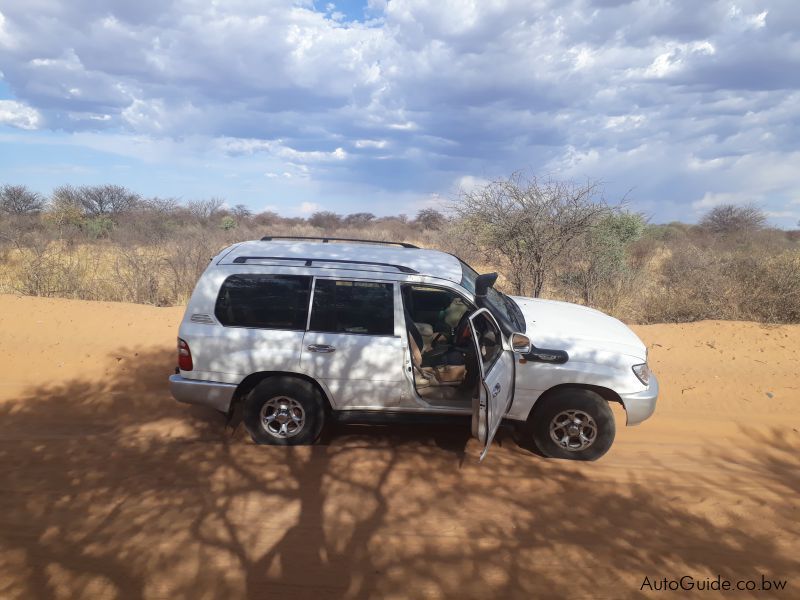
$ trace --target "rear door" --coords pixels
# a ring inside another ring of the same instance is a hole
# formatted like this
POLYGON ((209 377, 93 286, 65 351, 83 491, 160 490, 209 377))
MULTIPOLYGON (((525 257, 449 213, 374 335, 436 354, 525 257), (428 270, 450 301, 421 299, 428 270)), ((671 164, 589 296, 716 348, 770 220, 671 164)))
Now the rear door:
POLYGON ((483 308, 469 316, 469 324, 480 373, 480 383, 473 401, 472 434, 484 445, 479 460, 483 460, 498 429, 500 424, 510 405, 513 398, 514 371, 515 365, 513 352, 509 349, 504 349, 502 333, 495 319, 487 309, 483 308))
POLYGON ((304 336, 301 357, 301 366, 305 372, 324 384, 332 396, 336 409, 381 409, 402 406, 407 383, 404 373, 405 352, 401 335, 402 325, 398 318, 398 305, 399 291, 394 282, 320 278, 316 278, 313 287, 313 298, 308 330, 304 336))

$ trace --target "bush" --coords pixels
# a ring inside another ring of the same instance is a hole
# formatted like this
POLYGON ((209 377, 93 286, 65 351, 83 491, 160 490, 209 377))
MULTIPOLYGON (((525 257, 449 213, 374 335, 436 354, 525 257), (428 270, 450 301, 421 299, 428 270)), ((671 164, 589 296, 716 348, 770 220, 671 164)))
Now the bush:
POLYGON ((670 258, 664 262, 661 272, 662 283, 646 301, 646 310, 643 317, 646 322, 683 322, 707 319, 750 320, 774 323, 800 323, 800 251, 786 251, 776 255, 746 250, 721 251, 700 249, 695 246, 673 248, 670 258))
POLYGON ((113 223, 109 217, 103 216, 98 216, 93 218, 87 219, 82 223, 82 225, 88 237, 94 240, 104 238, 108 238, 111 232, 113 225, 113 223))
POLYGON ((755 231, 763 228, 766 222, 766 216, 761 209, 752 204, 742 205, 722 204, 711 209, 701 218, 700 226, 714 234, 738 234, 755 231))
MULTIPOLYGON (((800 232, 766 229, 757 213, 717 209, 701 226, 678 223, 644 226, 641 218, 606 206, 597 188, 524 179, 517 176, 480 189, 460 217, 447 218, 431 208, 419 212, 411 222, 405 215, 377 217, 370 213, 355 213, 343 217, 331 212, 319 212, 307 219, 282 217, 272 211, 253 215, 242 205, 226 210, 221 199, 200 200, 183 205, 172 199, 142 199, 123 188, 63 186, 55 189, 48 205, 35 196, 0 211, 0 291, 101 300, 118 300, 162 305, 186 302, 209 259, 230 243, 269 235, 322 236, 404 241, 453 253, 481 272, 500 271, 499 288, 507 292, 537 292, 536 272, 543 296, 594 305, 626 321, 677 322, 705 319, 747 319, 765 322, 800 322, 800 232), (548 252, 529 262, 529 255, 543 248, 548 252)), ((28 191, 4 186, 2 198, 23 198, 28 191)))
POLYGON ((11 288, 19 293, 32 296, 82 298, 82 292, 88 287, 86 283, 90 275, 94 272, 93 265, 86 257, 70 251, 62 244, 52 243, 46 238, 34 235, 16 243, 18 261, 15 281, 11 283, 11 288))
POLYGON ((171 304, 173 299, 165 296, 161 289, 159 277, 163 271, 164 261, 159 251, 138 248, 136 249, 120 250, 114 264, 114 275, 120 297, 115 299, 136 303, 156 305, 157 306, 171 304))
POLYGON ((578 240, 572 249, 572 256, 563 279, 577 289, 585 305, 602 305, 608 307, 616 304, 615 292, 620 292, 623 283, 630 274, 629 251, 630 245, 641 237, 644 227, 644 219, 638 214, 621 211, 602 217, 578 240), (598 302, 598 297, 604 293, 606 302, 598 302))

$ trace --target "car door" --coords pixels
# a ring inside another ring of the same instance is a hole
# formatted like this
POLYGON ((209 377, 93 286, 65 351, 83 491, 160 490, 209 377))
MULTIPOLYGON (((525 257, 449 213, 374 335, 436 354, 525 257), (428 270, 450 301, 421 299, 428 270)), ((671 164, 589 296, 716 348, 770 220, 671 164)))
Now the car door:
POLYGON ((469 316, 469 325, 479 368, 480 382, 473 400, 472 435, 478 439, 483 446, 479 460, 483 460, 500 425, 513 399, 515 359, 512 350, 504 348, 502 333, 495 319, 487 309, 483 308, 469 316))
POLYGON ((337 409, 381 409, 401 406, 407 400, 407 381, 404 374, 405 352, 401 335, 402 327, 397 311, 399 292, 394 282, 354 280, 339 278, 315 278, 309 326, 304 338, 301 354, 301 369, 326 386, 337 409))

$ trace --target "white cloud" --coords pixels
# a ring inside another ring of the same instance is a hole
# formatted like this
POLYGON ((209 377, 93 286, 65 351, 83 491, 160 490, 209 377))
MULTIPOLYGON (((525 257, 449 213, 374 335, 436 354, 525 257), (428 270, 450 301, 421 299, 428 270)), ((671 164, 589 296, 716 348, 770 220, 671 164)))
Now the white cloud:
POLYGON ((489 180, 487 179, 470 175, 466 175, 457 179, 455 186, 457 190, 468 193, 480 187, 488 184, 489 180))
POLYGON ((360 149, 367 148, 372 148, 381 149, 385 148, 388 144, 388 140, 378 140, 364 139, 360 139, 355 141, 355 147, 360 149))
MULTIPOLYGON (((299 175, 307 176, 309 171, 308 165, 320 164, 345 161, 348 157, 348 153, 343 148, 338 147, 331 151, 301 151, 285 145, 282 140, 270 140, 226 138, 219 140, 218 147, 224 152, 231 155, 251 155, 259 153, 265 153, 279 160, 297 170, 299 175)), ((294 176, 290 172, 289 177, 294 176)))
POLYGON ((636 128, 644 124, 646 118, 642 115, 631 114, 633 115, 621 115, 609 117, 606 120, 605 129, 616 129, 618 130, 636 128))
POLYGON ((126 122, 131 128, 137 131, 162 132, 165 128, 164 120, 167 116, 163 102, 159 99, 154 99, 149 101, 134 99, 130 105, 121 111, 122 120, 126 122))
POLYGON ((0 124, 9 125, 20 129, 29 130, 34 130, 39 128, 42 123, 42 118, 39 112, 33 108, 17 101, 9 100, 0 100, 0 124))
POLYGON ((0 12, 0 45, 5 47, 10 48, 14 45, 14 41, 10 33, 6 24, 6 19, 2 12, 0 12))
POLYGON ((1 121, 23 127, 75 132, 72 142, 145 161, 221 161, 253 170, 258 180, 283 190, 317 186, 313 191, 367 189, 400 198, 422 198, 483 180, 463 173, 502 175, 524 168, 557 176, 603 179, 617 197, 634 187, 658 215, 685 214, 695 202, 712 202, 726 194, 762 197, 776 213, 800 186, 794 157, 800 137, 800 25, 791 3, 769 5, 769 11, 751 0, 723 0, 701 3, 570 0, 496 0, 490 1, 368 0, 368 23, 348 22, 335 2, 239 1, 209 3, 198 0, 59 2, 42 0, 32 4, 6 3, 0 16, 0 60, 5 84, 17 100, 5 100, 1 121))
POLYGON ((797 219, 800 215, 800 211, 782 210, 780 211, 764 211, 767 217, 779 219, 797 219))
POLYGON ((305 214, 310 214, 319 211, 322 207, 318 203, 310 202, 306 201, 301 203, 297 209, 300 213, 305 214))
POLYGON ((753 202, 754 198, 749 192, 724 192, 720 193, 706 192, 702 198, 692 203, 693 209, 701 212, 719 205, 726 204, 745 204, 753 202))
POLYGON ((666 51, 658 55, 644 72, 644 77, 662 78, 680 71, 695 55, 701 56, 706 55, 712 55, 716 53, 716 48, 708 41, 704 40, 688 43, 669 43, 666 51))

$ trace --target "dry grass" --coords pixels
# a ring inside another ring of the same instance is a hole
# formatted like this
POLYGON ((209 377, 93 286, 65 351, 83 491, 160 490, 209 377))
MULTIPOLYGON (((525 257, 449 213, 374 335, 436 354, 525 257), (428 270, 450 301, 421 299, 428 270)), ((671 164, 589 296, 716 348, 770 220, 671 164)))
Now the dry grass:
MULTIPOLYGON (((84 231, 50 227, 44 217, 40 225, 29 219, 22 226, 6 223, 0 246, 0 292, 50 297, 132 302, 162 306, 185 304, 209 259, 232 242, 272 234, 304 236, 333 236, 382 240, 402 240, 456 254, 481 272, 496 270, 501 274, 497 287, 511 293, 508 265, 500 258, 483 252, 451 222, 434 231, 403 219, 377 219, 367 225, 324 230, 301 220, 265 220, 263 215, 239 219, 236 229, 222 230, 217 220, 170 221, 164 218, 120 223, 104 238, 95 238, 84 231)), ((739 319, 775 323, 800 323, 800 239, 792 232, 765 230, 734 236, 721 236, 694 225, 649 226, 645 236, 629 248, 625 272, 598 290, 593 305, 629 323, 682 322, 709 319, 739 319)), ((580 295, 559 274, 569 272, 569 264, 555 265, 542 296, 581 303, 580 295)))

